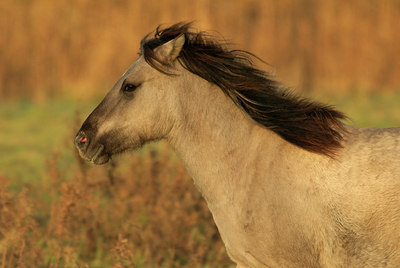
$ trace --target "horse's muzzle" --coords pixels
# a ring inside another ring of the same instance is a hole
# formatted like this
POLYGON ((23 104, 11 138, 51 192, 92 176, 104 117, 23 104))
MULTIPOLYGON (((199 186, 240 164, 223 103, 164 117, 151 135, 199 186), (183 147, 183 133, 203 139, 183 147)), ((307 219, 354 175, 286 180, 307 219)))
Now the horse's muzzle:
POLYGON ((83 158, 95 164, 103 164, 107 163, 109 159, 109 155, 105 152, 104 147, 105 146, 99 143, 96 144, 84 131, 79 131, 76 136, 74 142, 82 158, 83 158))
POLYGON ((75 145, 79 150, 83 152, 86 151, 89 144, 89 141, 86 135, 83 131, 79 131, 76 136, 75 139, 75 145))

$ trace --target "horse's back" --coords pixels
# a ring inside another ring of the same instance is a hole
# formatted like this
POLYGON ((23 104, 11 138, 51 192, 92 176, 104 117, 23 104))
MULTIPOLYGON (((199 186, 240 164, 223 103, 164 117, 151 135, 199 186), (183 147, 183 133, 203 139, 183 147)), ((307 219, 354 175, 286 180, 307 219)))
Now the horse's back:
POLYGON ((400 127, 392 128, 384 128, 380 129, 376 128, 361 128, 346 126, 347 133, 343 136, 345 136, 344 153, 349 153, 356 157, 370 158, 374 158, 380 156, 384 158, 390 154, 397 154, 397 159, 399 162, 400 144, 400 127))
POLYGON ((336 185, 331 189, 332 203, 330 214, 334 222, 337 240, 341 245, 343 252, 347 257, 349 266, 366 265, 377 267, 387 266, 396 267, 400 262, 400 128, 382 129, 374 129, 349 127, 344 146, 341 153, 341 160, 338 167, 342 169, 341 177, 336 178, 336 185))
POLYGON ((339 169, 343 169, 342 179, 349 180, 346 184, 356 182, 355 187, 365 185, 375 186, 386 187, 399 185, 400 181, 400 128, 375 129, 369 128, 362 128, 348 127, 348 132, 345 139, 344 146, 339 155, 339 169))

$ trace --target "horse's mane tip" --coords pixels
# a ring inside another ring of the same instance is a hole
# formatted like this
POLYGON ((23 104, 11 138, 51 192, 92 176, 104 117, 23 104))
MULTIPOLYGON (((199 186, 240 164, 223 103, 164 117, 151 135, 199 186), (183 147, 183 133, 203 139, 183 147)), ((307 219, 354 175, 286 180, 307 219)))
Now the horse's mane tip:
POLYGON ((257 122, 275 132, 289 142, 309 151, 333 157, 342 146, 342 142, 345 131, 344 125, 340 120, 346 119, 345 115, 330 106, 323 105, 295 95, 292 90, 284 89, 282 85, 271 79, 269 74, 253 66, 253 59, 257 57, 251 53, 243 50, 230 50, 227 41, 219 41, 207 32, 196 32, 192 30, 192 22, 180 22, 166 28, 160 26, 156 29, 153 36, 147 35, 141 40, 141 52, 148 63, 155 68, 163 72, 168 73, 162 64, 158 61, 153 52, 155 48, 183 34, 185 35, 185 43, 179 55, 178 59, 184 68, 210 82, 215 84, 241 108, 257 122))

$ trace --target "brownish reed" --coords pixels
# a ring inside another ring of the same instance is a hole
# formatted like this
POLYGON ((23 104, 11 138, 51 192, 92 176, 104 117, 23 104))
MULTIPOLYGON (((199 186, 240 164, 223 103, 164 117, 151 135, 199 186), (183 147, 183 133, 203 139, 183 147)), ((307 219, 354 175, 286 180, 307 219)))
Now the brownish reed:
POLYGON ((180 0, 172 2, 163 0, 103 1, 84 0, 71 2, 66 0, 52 1, 43 0, 29 1, 13 1, 1 1, 0 6, 0 97, 33 97, 40 100, 53 95, 72 94, 81 97, 93 95, 100 88, 109 87, 136 57, 140 39, 159 24, 170 24, 180 21, 195 21, 199 29, 215 30, 242 49, 248 50, 270 63, 274 67, 269 71, 276 72, 288 84, 305 90, 318 89, 333 89, 338 92, 356 89, 399 89, 400 81, 400 30, 400 5, 398 0, 367 1, 361 0, 344 1, 290 0, 273 1, 247 0, 224 1, 204 0, 192 2, 180 0))

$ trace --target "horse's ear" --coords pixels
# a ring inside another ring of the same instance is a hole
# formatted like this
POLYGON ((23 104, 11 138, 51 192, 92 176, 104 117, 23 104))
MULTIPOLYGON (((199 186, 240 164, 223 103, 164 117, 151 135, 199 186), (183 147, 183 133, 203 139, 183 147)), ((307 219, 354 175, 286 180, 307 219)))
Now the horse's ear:
POLYGON ((156 48, 155 51, 156 54, 158 59, 162 62, 166 64, 171 64, 179 55, 185 42, 185 38, 184 34, 181 34, 181 35, 175 38, 156 48))

